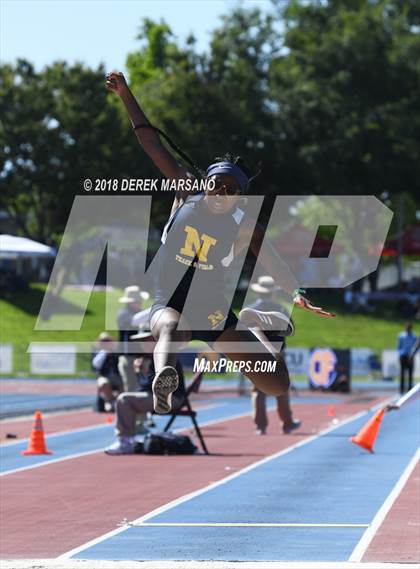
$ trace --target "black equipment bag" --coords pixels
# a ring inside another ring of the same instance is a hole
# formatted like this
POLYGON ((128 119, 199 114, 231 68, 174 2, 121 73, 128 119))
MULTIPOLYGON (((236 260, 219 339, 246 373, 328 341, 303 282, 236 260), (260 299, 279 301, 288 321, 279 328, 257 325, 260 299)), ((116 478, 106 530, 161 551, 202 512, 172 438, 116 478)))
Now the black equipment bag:
POLYGON ((143 454, 160 455, 170 454, 181 455, 195 454, 197 447, 192 442, 189 436, 176 434, 169 432, 163 432, 159 433, 149 433, 144 437, 143 446, 143 454))

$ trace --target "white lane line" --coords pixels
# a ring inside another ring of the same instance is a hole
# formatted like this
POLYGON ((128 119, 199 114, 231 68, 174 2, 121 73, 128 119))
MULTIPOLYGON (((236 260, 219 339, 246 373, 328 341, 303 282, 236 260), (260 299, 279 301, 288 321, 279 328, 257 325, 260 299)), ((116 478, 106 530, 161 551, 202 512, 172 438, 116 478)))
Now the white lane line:
MULTIPOLYGON (((45 438, 51 439, 51 438, 69 434, 75 434, 92 430, 99 428, 109 427, 115 423, 97 423, 96 425, 92 425, 84 427, 76 428, 72 428, 64 430, 51 433, 45 433, 45 438)), ((0 449, 18 445, 29 441, 29 437, 3 443, 0 445, 0 449)), ((194 408, 198 411, 211 409, 215 408, 219 408, 224 406, 227 404, 210 404, 208 405, 198 406, 194 408)))
POLYGON ((218 403, 220 404, 215 403, 209 404, 211 403, 207 404, 199 405, 194 406, 194 410, 201 411, 201 410, 205 410, 219 408, 226 406, 227 406, 227 403, 218 403))
MULTIPOLYGON (((82 412, 85 413, 92 409, 92 405, 81 408, 68 410, 54 411, 46 411, 42 413, 43 417, 49 417, 62 416, 80 413, 82 412)), ((21 416, 11 417, 5 417, 0 420, 0 428, 3 428, 5 423, 11 423, 27 421, 33 420, 33 414, 21 416)))
MULTIPOLYGON (((132 521, 131 523, 140 524, 179 505, 203 494, 213 489, 229 482, 267 463, 291 452, 333 431, 350 423, 367 414, 370 411, 362 411, 344 420, 338 424, 329 427, 312 436, 300 441, 289 447, 273 454, 238 471, 218 481, 212 483, 198 490, 187 494, 153 510, 150 512, 132 521)), ((57 557, 58 560, 70 559, 71 557, 120 533, 127 530, 127 526, 119 527, 100 536, 57 557)), ((377 407, 384 405, 382 401, 377 407)))
POLYGON ((395 501, 401 492, 409 477, 413 471, 420 457, 420 451, 418 448, 417 450, 399 479, 375 516, 369 527, 365 532, 359 542, 356 546, 348 560, 350 562, 360 562, 363 556, 395 501))
MULTIPOLYGON (((111 423, 99 423, 97 424, 84 427, 69 429, 48 434, 49 433, 45 433, 45 438, 49 440, 53 438, 62 436, 64 435, 81 433, 100 428, 109 427, 111 423)), ((29 437, 2 444, 0 448, 7 448, 21 444, 29 441, 29 437)))
POLYGON ((160 523, 156 522, 143 522, 138 524, 127 522, 126 523, 122 522, 121 525, 132 527, 216 527, 221 528, 226 527, 233 528, 231 527, 274 528, 368 528, 370 524, 362 523, 286 523, 288 522, 280 523, 233 523, 225 522, 221 523, 211 522, 171 522, 164 522, 160 523))
POLYGON ((90 455, 100 452, 97 448, 96 450, 86 451, 78 453, 73 454, 39 463, 5 471, 0 473, 0 477, 2 477, 13 474, 28 470, 30 470, 57 463, 72 459, 90 455))
POLYGON ((2 569, 44 569, 416 569, 415 565, 408 563, 360 563, 338 562, 298 562, 254 561, 250 562, 226 561, 143 561, 79 560, 64 561, 49 559, 33 559, 27 560, 15 559, 11 561, 2 559, 2 569))

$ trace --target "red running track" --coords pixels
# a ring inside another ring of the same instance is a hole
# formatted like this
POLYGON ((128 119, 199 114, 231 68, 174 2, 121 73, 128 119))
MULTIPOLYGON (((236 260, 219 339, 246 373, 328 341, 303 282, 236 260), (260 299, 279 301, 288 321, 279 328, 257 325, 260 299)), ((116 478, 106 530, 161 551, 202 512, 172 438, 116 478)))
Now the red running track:
POLYGON ((0 381, 0 393, 11 393, 15 394, 22 393, 66 395, 76 395, 80 394, 85 395, 95 394, 97 390, 95 382, 91 381, 81 382, 83 381, 78 381, 42 380, 33 381, 22 379, 13 380, 0 381))
MULTIPOLYGON (((113 414, 100 413, 95 413, 90 409, 81 411, 67 411, 49 414, 45 414, 43 423, 44 429, 46 435, 56 433, 67 430, 104 424, 107 422, 107 418, 112 417, 113 419, 113 414)), ((10 434, 17 436, 15 440, 20 440, 29 437, 34 420, 33 417, 26 417, 23 419, 11 419, 0 422, 0 444, 6 444, 13 441, 5 437, 10 434)))
POLYGON ((362 559, 363 562, 420 563, 420 466, 418 462, 417 465, 411 474, 399 495, 378 530, 362 559))
MULTIPOLYGON (((329 425, 330 419, 327 415, 327 406, 319 404, 299 405, 299 416, 303 421, 303 429, 287 436, 279 435, 279 423, 274 411, 270 413, 270 425, 266 437, 254 437, 250 416, 222 422, 203 428, 212 455, 156 457, 138 455, 130 456, 110 457, 101 452, 12 474, 2 478, 2 508, 5 521, 1 537, 1 553, 3 558, 52 558, 114 529, 123 518, 133 519, 186 494, 200 489, 237 471, 310 436, 329 425)), ((344 403, 335 405, 339 420, 366 409, 366 402, 355 402, 353 396, 347 396, 344 403)), ((377 397, 371 400, 372 405, 384 399, 377 397)))

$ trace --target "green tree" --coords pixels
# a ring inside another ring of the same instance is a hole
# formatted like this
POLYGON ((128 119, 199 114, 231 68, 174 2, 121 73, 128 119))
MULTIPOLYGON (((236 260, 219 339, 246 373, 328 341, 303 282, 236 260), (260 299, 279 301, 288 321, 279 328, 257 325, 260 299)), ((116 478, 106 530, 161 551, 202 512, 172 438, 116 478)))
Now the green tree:
POLYGON ((191 154, 196 163, 204 167, 216 156, 229 151, 247 156, 251 164, 257 162, 265 152, 265 140, 270 136, 271 112, 266 103, 269 62, 279 47, 279 39, 273 28, 271 16, 263 16, 259 10, 244 10, 238 9, 222 19, 222 24, 212 35, 209 54, 196 54, 194 36, 190 37, 185 46, 178 46, 169 27, 163 23, 145 22, 138 37, 142 42, 139 50, 127 57, 130 83, 151 121, 164 130, 184 149, 191 154))
MULTIPOLYGON (((273 0, 273 14, 267 15, 256 9, 237 8, 222 18, 212 35, 208 53, 198 54, 193 35, 182 46, 165 22, 144 21, 138 35, 139 49, 126 57, 130 84, 152 122, 167 132, 201 167, 227 151, 243 155, 251 166, 263 161, 263 172, 256 185, 265 194, 374 194, 392 203, 395 195, 403 191, 410 194, 410 213, 413 217, 420 181, 420 114, 418 106, 420 39, 420 11, 415 0, 329 0, 317 2, 273 0)), ((59 61, 37 73, 29 62, 20 60, 14 65, 0 66, 1 113, 0 204, 15 219, 23 233, 43 240, 63 230, 74 195, 82 190, 83 178, 156 177, 154 165, 139 151, 128 120, 119 102, 104 89, 104 69, 89 70, 81 64, 71 66, 59 61)), ((159 220, 166 216, 165 201, 158 199, 154 205, 159 220)))
POLYGON ((284 52, 270 63, 270 96, 278 110, 275 127, 278 131, 277 152, 286 159, 282 165, 287 187, 293 191, 318 194, 361 193, 383 196, 404 191, 415 195, 419 193, 420 167, 418 157, 420 150, 420 117, 418 102, 420 35, 415 23, 419 11, 405 2, 356 0, 349 2, 339 0, 311 3, 294 0, 285 6, 279 1, 274 2, 285 25, 284 52))
POLYGON ((133 173, 132 141, 128 139, 130 132, 123 126, 119 109, 104 88, 104 69, 90 70, 79 64, 69 67, 66 63, 58 62, 37 73, 29 62, 19 59, 15 65, 3 65, 0 69, 0 96, 3 121, 0 132, 0 144, 2 151, 0 158, 0 207, 6 210, 18 226, 22 234, 43 241, 63 231, 74 196, 81 191, 84 178, 104 178, 133 173))

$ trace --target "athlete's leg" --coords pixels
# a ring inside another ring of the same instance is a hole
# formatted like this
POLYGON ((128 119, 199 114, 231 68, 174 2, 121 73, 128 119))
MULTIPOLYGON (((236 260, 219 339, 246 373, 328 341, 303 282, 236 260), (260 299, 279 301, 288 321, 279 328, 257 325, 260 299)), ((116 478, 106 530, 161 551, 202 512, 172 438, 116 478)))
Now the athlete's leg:
POLYGON ((289 373, 283 357, 280 353, 275 355, 270 352, 267 346, 260 341, 253 332, 246 330, 235 330, 232 326, 220 334, 216 341, 212 343, 213 349, 217 352, 223 353, 230 359, 235 362, 249 361, 252 371, 242 370, 245 376, 253 382, 256 387, 268 395, 278 396, 286 393, 290 385, 289 373), (258 353, 252 353, 235 350, 235 345, 230 350, 229 343, 249 344, 251 342, 259 342, 259 346, 258 353), (255 364, 262 361, 271 363, 276 361, 275 371, 255 371, 256 367, 255 364))
MULTIPOLYGON (((283 424, 283 429, 285 432, 293 429, 300 425, 300 421, 294 421, 292 411, 290 404, 289 391, 280 396, 276 397, 278 417, 283 424)), ((262 330, 254 329, 252 331, 268 350, 276 357, 278 352, 262 330)), ((265 395, 264 398, 264 412, 266 415, 266 410, 265 395)), ((256 404, 258 406, 258 398, 256 404)), ((280 345, 278 349, 281 349, 280 345)))
POLYGON ((181 315, 177 310, 168 307, 156 311, 151 318, 151 330, 156 342, 154 353, 154 362, 156 374, 165 366, 175 367, 179 350, 186 346, 191 337, 191 332, 184 330, 178 331, 177 328, 181 315))
MULTIPOLYGON (((294 329, 290 319, 280 313, 275 312, 267 313, 252 309, 243 309, 240 314, 240 321, 251 327, 253 333, 275 358, 283 346, 280 345, 274 346, 268 338, 263 330, 258 327, 268 322, 263 319, 269 315, 274 327, 278 327, 280 321, 283 319, 287 322, 288 328, 286 336, 294 333, 294 329)), ((299 420, 294 420, 290 404, 289 393, 288 391, 283 394, 276 397, 278 415, 283 424, 283 432, 287 433, 299 427, 301 423, 299 420)), ((258 413, 261 418, 263 413, 266 413, 266 409, 265 396, 262 404, 257 391, 259 390, 254 389, 253 398, 253 403, 254 419, 258 413)), ((289 388, 296 390, 291 384, 289 388)), ((259 427, 260 432, 266 430, 259 427)), ((260 419, 261 423, 264 420, 260 419)))
POLYGON ((276 330, 282 337, 294 335, 294 328, 293 323, 289 317, 282 313, 277 311, 261 311, 250 307, 242 309, 239 315, 239 320, 250 329, 276 330))
POLYGON ((177 328, 181 316, 179 312, 172 308, 162 308, 153 314, 151 320, 151 330, 157 342, 154 351, 154 355, 155 375, 152 386, 153 396, 153 405, 156 413, 164 414, 170 412, 172 408, 172 394, 178 387, 179 381, 178 374, 175 368, 178 353, 188 342, 191 337, 191 332, 182 330, 178 332, 177 328))

